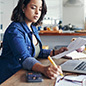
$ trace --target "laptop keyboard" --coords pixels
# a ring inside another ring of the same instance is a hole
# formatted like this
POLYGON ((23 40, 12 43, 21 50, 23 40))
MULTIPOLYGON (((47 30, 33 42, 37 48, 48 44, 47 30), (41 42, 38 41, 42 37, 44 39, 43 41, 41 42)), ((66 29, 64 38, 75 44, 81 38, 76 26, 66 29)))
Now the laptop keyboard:
POLYGON ((86 72, 86 62, 80 62, 82 63, 78 65, 74 70, 85 70, 86 72))

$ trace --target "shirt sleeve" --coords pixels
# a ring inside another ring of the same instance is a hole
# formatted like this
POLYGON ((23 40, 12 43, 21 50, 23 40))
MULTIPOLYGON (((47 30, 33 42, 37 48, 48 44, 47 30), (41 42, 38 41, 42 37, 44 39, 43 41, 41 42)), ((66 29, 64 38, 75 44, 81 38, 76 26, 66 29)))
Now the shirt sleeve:
POLYGON ((22 64, 24 69, 32 70, 33 65, 37 63, 40 63, 41 64, 39 61, 34 58, 29 58, 31 57, 27 58, 26 58, 22 64))
POLYGON ((47 58, 49 56, 52 49, 47 49, 49 50, 45 49, 41 49, 41 51, 38 57, 41 58, 47 58))

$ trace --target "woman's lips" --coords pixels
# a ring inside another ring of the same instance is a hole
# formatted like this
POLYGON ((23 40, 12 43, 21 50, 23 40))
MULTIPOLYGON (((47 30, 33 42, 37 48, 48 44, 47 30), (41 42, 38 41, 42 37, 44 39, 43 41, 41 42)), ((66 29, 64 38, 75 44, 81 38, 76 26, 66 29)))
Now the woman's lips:
POLYGON ((34 19, 38 19, 38 16, 34 16, 34 19))

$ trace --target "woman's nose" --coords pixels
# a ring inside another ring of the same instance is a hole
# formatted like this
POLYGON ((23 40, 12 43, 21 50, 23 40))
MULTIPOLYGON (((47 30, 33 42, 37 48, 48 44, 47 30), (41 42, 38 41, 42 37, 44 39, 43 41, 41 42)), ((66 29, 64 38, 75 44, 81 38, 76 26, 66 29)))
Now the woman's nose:
POLYGON ((37 8, 35 12, 37 15, 39 12, 39 10, 37 8))

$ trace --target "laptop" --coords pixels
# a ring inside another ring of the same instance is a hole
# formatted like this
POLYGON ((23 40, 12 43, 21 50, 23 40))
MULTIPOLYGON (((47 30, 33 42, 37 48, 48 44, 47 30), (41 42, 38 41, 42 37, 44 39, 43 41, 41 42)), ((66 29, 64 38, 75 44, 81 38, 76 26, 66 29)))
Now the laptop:
POLYGON ((62 71, 70 72, 77 73, 79 73, 86 74, 86 61, 78 60, 69 60, 67 61, 62 64, 61 63, 62 71))

